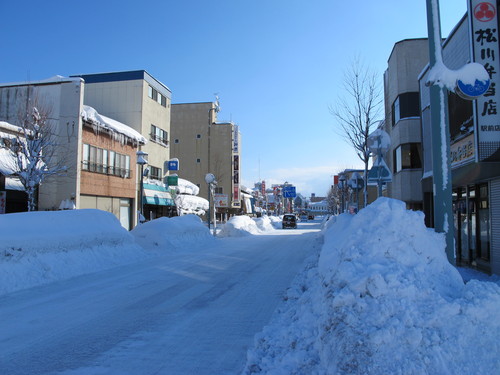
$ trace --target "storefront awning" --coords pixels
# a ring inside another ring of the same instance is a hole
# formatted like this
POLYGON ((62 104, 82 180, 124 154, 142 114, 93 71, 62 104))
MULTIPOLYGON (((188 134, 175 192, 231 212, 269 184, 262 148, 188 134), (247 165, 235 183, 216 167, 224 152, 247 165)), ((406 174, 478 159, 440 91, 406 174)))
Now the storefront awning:
POLYGON ((166 187, 152 184, 144 184, 144 204, 154 205, 171 206, 175 206, 175 203, 170 193, 166 187))

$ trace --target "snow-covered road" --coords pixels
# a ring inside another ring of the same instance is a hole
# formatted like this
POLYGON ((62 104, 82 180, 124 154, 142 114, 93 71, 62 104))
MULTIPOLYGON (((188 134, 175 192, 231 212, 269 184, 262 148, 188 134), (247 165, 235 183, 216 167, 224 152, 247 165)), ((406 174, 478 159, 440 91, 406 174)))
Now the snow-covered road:
POLYGON ((204 252, 179 252, 145 261, 10 294, 0 298, 0 316, 2 320, 0 339, 0 374, 63 374, 67 375, 86 374, 100 375, 109 374, 239 374, 245 363, 247 349, 253 345, 253 338, 269 321, 285 290, 299 271, 306 257, 315 253, 319 245, 318 223, 300 223, 298 230, 278 230, 271 235, 219 239, 208 244, 204 252))

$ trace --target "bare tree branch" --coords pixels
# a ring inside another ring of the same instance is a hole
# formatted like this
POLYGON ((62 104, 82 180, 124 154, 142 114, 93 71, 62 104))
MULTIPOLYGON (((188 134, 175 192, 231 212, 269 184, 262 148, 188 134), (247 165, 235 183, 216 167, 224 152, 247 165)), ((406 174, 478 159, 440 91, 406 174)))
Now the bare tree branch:
POLYGON ((338 132, 354 149, 358 157, 364 164, 364 198, 365 206, 367 203, 367 175, 370 152, 368 146, 368 136, 378 123, 381 116, 383 99, 381 90, 378 83, 378 75, 368 69, 356 58, 349 68, 344 74, 343 87, 345 94, 339 98, 336 105, 330 107, 330 111, 333 116, 337 120, 336 125, 338 132))

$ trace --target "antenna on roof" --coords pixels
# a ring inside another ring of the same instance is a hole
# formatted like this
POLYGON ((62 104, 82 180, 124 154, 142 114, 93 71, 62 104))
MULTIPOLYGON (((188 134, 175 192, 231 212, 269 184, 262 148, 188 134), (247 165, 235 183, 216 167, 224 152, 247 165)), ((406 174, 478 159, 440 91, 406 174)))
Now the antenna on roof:
POLYGON ((215 111, 217 114, 220 110, 220 106, 218 93, 214 93, 215 99, 215 111))

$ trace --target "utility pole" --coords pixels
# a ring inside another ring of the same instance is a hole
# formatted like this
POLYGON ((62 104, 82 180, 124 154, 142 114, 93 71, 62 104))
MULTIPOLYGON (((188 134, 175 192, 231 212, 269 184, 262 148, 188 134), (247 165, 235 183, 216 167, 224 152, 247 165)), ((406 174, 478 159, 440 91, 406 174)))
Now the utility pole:
MULTIPOLYGON (((433 187, 434 207, 434 227, 436 232, 444 233, 446 237, 446 252, 448 260, 451 264, 455 264, 454 227, 452 205, 452 183, 450 153, 450 146, 447 93, 446 87, 434 83, 430 88, 431 118, 432 150, 433 187)), ((430 72, 437 66, 442 67, 443 65, 439 8, 438 0, 426 0, 430 66, 430 72)))

